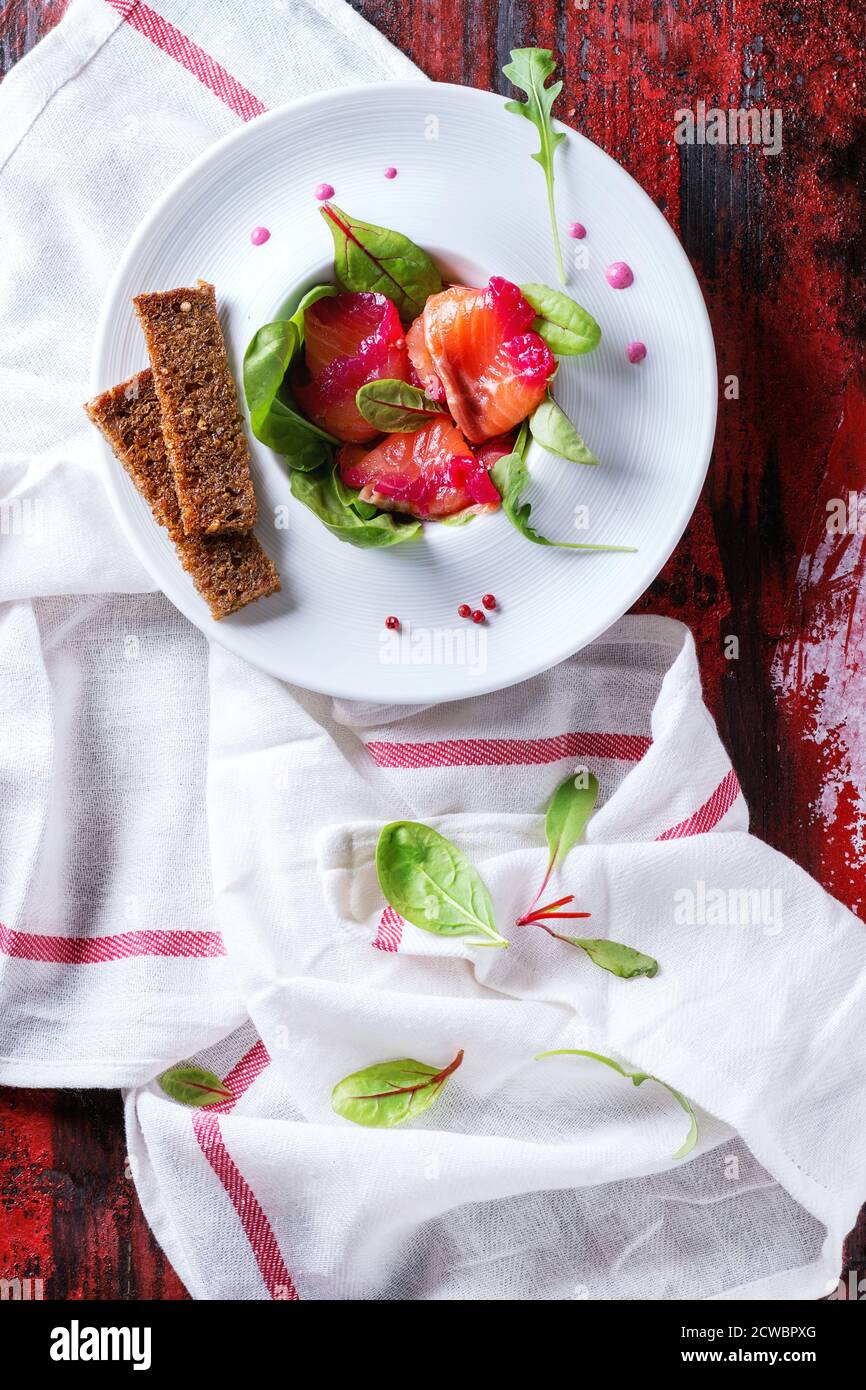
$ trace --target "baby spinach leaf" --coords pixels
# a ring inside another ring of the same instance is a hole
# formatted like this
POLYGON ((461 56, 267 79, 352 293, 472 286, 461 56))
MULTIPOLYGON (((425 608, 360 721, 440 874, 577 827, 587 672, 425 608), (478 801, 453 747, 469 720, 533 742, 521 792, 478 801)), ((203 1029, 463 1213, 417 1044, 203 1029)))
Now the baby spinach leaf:
POLYGON ((499 459, 488 473, 502 498, 502 508, 509 521, 527 539, 536 544, 580 551, 593 551, 634 553, 634 548, 608 545, 554 541, 545 538, 530 524, 531 504, 520 500, 530 480, 530 474, 519 447, 521 441, 519 436, 514 452, 499 459))
POLYGON ((335 1086, 332 1093, 332 1106, 336 1113, 358 1125, 380 1128, 392 1127, 422 1114, 437 1101, 447 1080, 461 1064, 464 1054, 462 1048, 451 1063, 442 1069, 409 1058, 373 1064, 346 1077, 335 1086))
POLYGON ((208 1070, 191 1066, 179 1066, 170 1069, 161 1074, 158 1079, 160 1087, 173 1099, 183 1104, 196 1107, 206 1107, 232 1098, 231 1093, 216 1074, 208 1070))
POLYGON ((386 900, 402 917, 421 929, 443 936, 485 938, 468 940, 467 945, 505 947, 509 944, 496 930, 493 906, 489 891, 481 876, 456 845, 428 826, 415 821, 398 821, 386 825, 380 833, 376 854, 377 876, 386 900))
POLYGON ((361 519, 368 520, 380 514, 380 510, 375 504, 363 502, 360 497, 360 490, 349 487, 343 480, 337 467, 333 471, 333 480, 335 492, 343 506, 351 508, 361 519))
POLYGON ((365 383, 356 394, 357 409, 366 421, 382 432, 408 433, 417 431, 427 425, 434 417, 444 415, 443 408, 417 388, 399 379, 380 379, 365 383))
POLYGON ((642 977, 654 977, 658 971, 658 962, 653 958, 625 945, 605 939, 584 939, 558 933, 539 923, 548 934, 563 942, 582 949, 597 966, 623 979, 642 977))
POLYGON ((699 1136, 697 1119, 693 1107, 684 1095, 654 1075, 639 1071, 631 1072, 614 1060, 601 1054, 579 1049, 558 1049, 541 1053, 536 1057, 538 1061, 551 1056, 568 1055, 583 1056, 597 1061, 611 1068, 638 1086, 647 1080, 653 1081, 660 1085, 672 1095, 690 1118, 690 1126, 684 1143, 673 1155, 674 1159, 683 1159, 693 1150, 699 1136))
POLYGON ((297 331, 299 339, 299 345, 303 343, 304 337, 304 317, 307 309, 311 307, 321 299, 327 297, 335 297, 339 290, 332 284, 323 284, 312 288, 304 295, 290 320, 294 325, 297 331))
POLYGON ((597 465, 599 461, 588 448, 574 426, 552 397, 547 396, 530 416, 529 425, 533 438, 549 451, 574 462, 587 465, 597 465))
POLYGON ((291 475, 291 488, 293 496, 317 515, 336 538, 361 548, 378 548, 404 542, 418 536, 422 529, 420 521, 410 517, 402 518, 390 513, 378 511, 371 517, 361 516, 353 504, 346 505, 338 488, 335 464, 308 472, 293 471, 291 475))
POLYGON ((286 457, 291 468, 308 471, 321 465, 331 455, 331 447, 337 441, 302 416, 295 407, 285 382, 286 373, 298 350, 300 343, 298 329, 291 320, 278 320, 260 328, 247 348, 243 366, 243 383, 253 434, 258 440, 286 457))
POLYGON ((558 787, 550 801, 545 817, 545 831, 550 852, 548 873, 561 862, 581 837, 597 802, 599 787, 597 778, 592 773, 586 773, 586 786, 582 785, 583 777, 570 776, 558 787))
POLYGON ((534 330, 545 340, 553 352, 562 355, 578 355, 588 353, 596 348, 601 338, 601 329, 592 316, 575 301, 560 291, 538 284, 520 285, 521 292, 538 316, 533 325, 534 330))
POLYGON ((349 291, 382 293, 395 304, 403 320, 407 322, 420 314, 428 296, 443 289, 441 277, 432 259, 419 247, 401 233, 354 219, 331 203, 325 203, 321 210, 331 232, 335 248, 335 276, 342 288, 349 291))
POLYGON ((540 150, 531 156, 544 170, 548 199, 548 206, 560 283, 566 283, 554 202, 554 158, 556 147, 566 139, 565 134, 554 130, 551 117, 551 109, 562 88, 562 80, 545 87, 546 79, 553 74, 556 65, 551 50, 536 47, 511 50, 511 62, 503 67, 503 73, 513 84, 525 93, 526 102, 514 100, 506 103, 506 110, 520 115, 531 121, 539 132, 541 143, 540 150))

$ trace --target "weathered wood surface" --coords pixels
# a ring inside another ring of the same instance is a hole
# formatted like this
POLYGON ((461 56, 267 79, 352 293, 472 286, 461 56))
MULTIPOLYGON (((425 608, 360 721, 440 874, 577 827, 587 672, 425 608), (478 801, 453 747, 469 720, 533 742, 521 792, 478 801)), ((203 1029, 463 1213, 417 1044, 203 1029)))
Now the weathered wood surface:
MULTIPOLYGON (((505 90, 500 70, 512 47, 541 43, 557 50, 566 82, 561 114, 621 162, 657 203, 683 241, 704 290, 716 338, 720 377, 737 376, 739 398, 721 397, 713 466, 695 517, 669 565, 637 607, 683 619, 696 634, 708 698, 745 789, 756 834, 794 858, 866 919, 864 860, 866 730, 863 669, 865 539, 858 531, 827 537, 827 501, 866 489, 866 410, 862 346, 866 312, 863 210, 866 137, 862 11, 845 0, 619 0, 353 0, 354 7, 435 79, 505 90), (769 106, 784 113, 781 153, 674 143, 674 112, 702 99, 711 107, 769 106), (724 656, 727 637, 738 639, 738 658, 724 656)), ((126 1174, 120 1102, 113 1094, 0 1091, 0 1274, 43 1277, 48 1298, 181 1298, 184 1292, 148 1232, 126 1174)), ((0 71, 6 71, 61 16, 66 0, 15 0, 0 8, 0 71)), ((866 1272, 866 1220, 862 1219, 846 1251, 846 1268, 866 1272)))

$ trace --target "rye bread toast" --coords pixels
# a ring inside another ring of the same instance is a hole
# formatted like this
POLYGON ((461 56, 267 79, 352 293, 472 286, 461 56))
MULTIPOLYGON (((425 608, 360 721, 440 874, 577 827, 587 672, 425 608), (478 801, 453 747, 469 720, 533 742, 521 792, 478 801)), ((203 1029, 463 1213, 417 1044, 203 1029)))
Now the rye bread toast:
POLYGON ((165 447, 159 401, 155 391, 152 371, 146 370, 88 402, 84 408, 107 440, 159 524, 166 528, 183 565, 217 621, 258 598, 280 590, 279 575, 252 532, 196 537, 185 535, 174 480, 165 447))
POLYGON ((162 418, 162 430, 173 474, 183 530, 188 536, 249 531, 256 521, 256 502, 250 471, 250 458, 217 311, 214 286, 200 280, 197 287, 138 295, 133 301, 145 336, 162 418))

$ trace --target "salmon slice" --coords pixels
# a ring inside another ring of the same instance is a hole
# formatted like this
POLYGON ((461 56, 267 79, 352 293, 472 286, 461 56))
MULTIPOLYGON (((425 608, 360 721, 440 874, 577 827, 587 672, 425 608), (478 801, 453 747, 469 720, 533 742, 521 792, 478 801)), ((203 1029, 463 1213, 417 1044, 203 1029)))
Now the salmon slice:
POLYGON ((393 433, 371 451, 350 444, 339 451, 337 461, 343 481, 350 487, 360 489, 361 500, 391 511, 405 512, 424 520, 440 519, 468 511, 481 512, 494 510, 500 503, 499 494, 489 479, 484 461, 475 457, 462 434, 448 418, 432 422, 416 433, 393 433))
POLYGON ((534 410, 544 397, 556 364, 547 344, 530 328, 536 314, 515 284, 494 276, 484 290, 457 285, 429 298, 422 313, 407 333, 406 339, 412 366, 427 393, 439 400, 443 394, 451 414, 467 440, 476 444, 509 431, 534 410))
POLYGON ((292 375, 291 388, 297 403, 313 422, 341 441, 356 443, 372 441, 380 433, 361 416, 355 403, 356 390, 369 381, 384 378, 410 379, 411 369, 401 323, 395 306, 384 295, 369 293, 346 293, 320 300, 305 313, 305 367, 298 367, 292 375))
POLYGON ((355 357, 369 339, 379 338, 389 341, 399 340, 403 333, 398 313, 393 303, 382 294, 346 292, 319 300, 304 313, 304 337, 306 364, 313 380, 338 357, 355 357))

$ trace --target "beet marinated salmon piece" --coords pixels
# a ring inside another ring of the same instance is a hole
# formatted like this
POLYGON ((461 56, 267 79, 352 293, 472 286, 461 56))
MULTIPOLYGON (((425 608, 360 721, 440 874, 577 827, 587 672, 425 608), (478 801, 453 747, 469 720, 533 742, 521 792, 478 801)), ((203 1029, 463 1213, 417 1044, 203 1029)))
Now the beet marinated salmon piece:
POLYGON ((476 458, 481 461, 487 470, 491 469, 499 459, 513 452, 514 445, 517 435, 516 430, 507 434, 492 438, 477 446, 473 450, 476 458))
POLYGON ((355 356, 370 339, 398 341, 404 334, 396 307, 383 295, 376 293, 358 293, 346 292, 319 300, 304 312, 304 341, 306 362, 312 379, 317 378, 325 368, 338 358, 355 356))
POLYGON ((360 489, 361 499, 387 510, 405 512, 424 520, 440 519, 468 511, 481 512, 494 510, 500 503, 499 494, 489 479, 484 462, 475 457, 462 434, 448 418, 432 422, 416 433, 393 433, 371 451, 350 444, 339 451, 337 461, 343 481, 350 487, 360 489))
POLYGON ((530 414, 543 399, 556 364, 547 344, 530 328, 536 315, 515 284, 494 276, 484 291, 457 285, 429 298, 422 314, 407 333, 407 344, 413 367, 428 393, 438 399, 437 391, 444 393, 448 408, 468 441, 477 444, 508 431, 530 414))
POLYGON ((393 378, 409 381, 411 369, 401 323, 395 306, 384 295, 371 293, 344 293, 317 301, 305 314, 305 346, 306 372, 302 368, 293 375, 292 391, 300 407, 313 422, 341 441, 359 443, 372 441, 380 433, 361 416, 355 403, 356 390, 371 380, 393 378))

